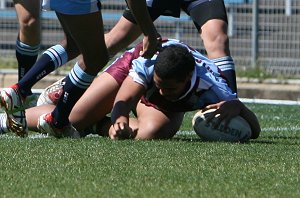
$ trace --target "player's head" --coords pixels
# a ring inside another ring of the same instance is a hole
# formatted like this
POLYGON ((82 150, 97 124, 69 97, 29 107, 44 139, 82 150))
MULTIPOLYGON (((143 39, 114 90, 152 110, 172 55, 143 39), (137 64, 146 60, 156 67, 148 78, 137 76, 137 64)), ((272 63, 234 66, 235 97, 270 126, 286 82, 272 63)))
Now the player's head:
POLYGON ((184 92, 190 81, 195 67, 195 61, 193 56, 191 52, 189 52, 187 48, 183 46, 179 45, 171 45, 166 47, 158 54, 156 62, 154 65, 154 82, 160 90, 160 94, 164 96, 166 99, 173 100, 177 99, 184 92))

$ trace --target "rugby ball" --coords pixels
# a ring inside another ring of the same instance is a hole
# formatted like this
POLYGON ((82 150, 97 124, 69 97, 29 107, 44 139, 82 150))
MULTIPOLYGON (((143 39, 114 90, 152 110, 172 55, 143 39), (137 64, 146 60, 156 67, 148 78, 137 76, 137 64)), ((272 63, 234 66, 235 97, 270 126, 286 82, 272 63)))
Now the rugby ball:
POLYGON ((192 123, 194 130, 200 138, 206 141, 214 141, 237 142, 246 142, 250 140, 252 134, 250 125, 248 123, 245 119, 240 116, 237 116, 231 119, 226 129, 225 125, 223 120, 218 127, 214 127, 214 126, 217 121, 219 114, 218 114, 208 123, 207 124, 206 120, 210 114, 216 110, 217 109, 209 109, 209 110, 202 112, 204 111, 198 111, 194 116, 192 120, 192 123))

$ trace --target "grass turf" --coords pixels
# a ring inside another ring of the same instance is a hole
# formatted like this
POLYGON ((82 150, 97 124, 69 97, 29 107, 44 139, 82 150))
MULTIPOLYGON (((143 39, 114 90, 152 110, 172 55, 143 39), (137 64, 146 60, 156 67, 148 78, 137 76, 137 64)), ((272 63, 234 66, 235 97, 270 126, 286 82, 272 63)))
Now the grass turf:
POLYGON ((193 113, 187 113, 181 132, 171 140, 159 141, 112 141, 106 138, 96 137, 89 137, 79 140, 44 138, 18 138, 9 135, 0 137, 0 181, 1 197, 165 197, 299 197, 300 156, 299 147, 300 142, 299 111, 300 106, 260 105, 247 105, 257 114, 263 130, 260 137, 245 144, 238 144, 215 142, 202 142, 192 131, 190 121, 193 113))

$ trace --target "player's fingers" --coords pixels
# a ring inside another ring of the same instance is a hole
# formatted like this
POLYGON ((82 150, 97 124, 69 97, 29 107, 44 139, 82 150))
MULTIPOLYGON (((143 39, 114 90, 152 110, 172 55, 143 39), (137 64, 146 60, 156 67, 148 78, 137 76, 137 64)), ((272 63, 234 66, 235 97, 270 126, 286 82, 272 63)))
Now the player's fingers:
POLYGON ((206 119, 207 124, 208 123, 211 122, 212 119, 215 118, 215 114, 211 113, 206 119))
POLYGON ((114 126, 115 125, 112 125, 110 130, 109 131, 109 137, 114 140, 118 137, 117 136, 116 134, 117 134, 115 129, 114 126))
POLYGON ((208 105, 202 109, 203 112, 209 110, 210 109, 214 109, 215 108, 215 104, 211 105, 208 105))

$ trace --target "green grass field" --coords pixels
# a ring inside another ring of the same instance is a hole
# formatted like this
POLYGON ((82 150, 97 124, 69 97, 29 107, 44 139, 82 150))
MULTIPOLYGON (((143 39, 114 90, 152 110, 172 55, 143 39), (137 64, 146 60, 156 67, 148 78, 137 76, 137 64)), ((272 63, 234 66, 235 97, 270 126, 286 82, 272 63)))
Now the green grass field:
POLYGON ((89 197, 127 197, 156 197, 169 198, 178 197, 182 198, 191 197, 300 197, 300 128, 299 124, 300 106, 268 105, 247 104, 252 110, 256 112, 261 124, 262 130, 261 136, 256 140, 252 140, 246 144, 202 142, 192 131, 191 124, 192 113, 187 114, 180 133, 171 140, 161 141, 113 141, 106 138, 92 136, 80 140, 45 138, 33 134, 28 138, 18 138, 10 135, 0 136, 0 197, 89 197))

